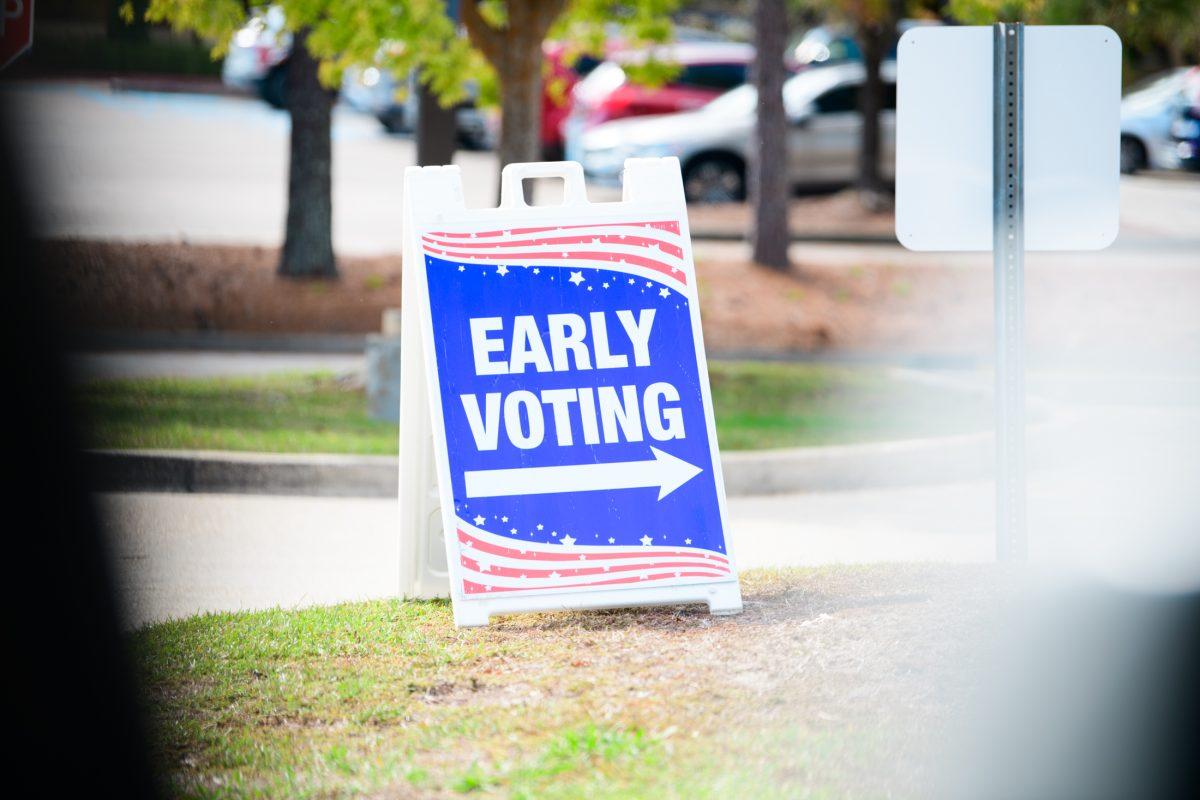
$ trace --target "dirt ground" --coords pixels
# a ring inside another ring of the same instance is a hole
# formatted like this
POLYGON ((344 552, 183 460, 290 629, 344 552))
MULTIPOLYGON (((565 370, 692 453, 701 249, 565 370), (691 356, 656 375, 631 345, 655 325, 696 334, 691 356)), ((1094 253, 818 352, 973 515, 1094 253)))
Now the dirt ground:
MULTIPOLYGON (((880 237, 894 240, 894 214, 889 210, 872 212, 865 209, 856 191, 847 189, 833 194, 816 194, 791 198, 788 211, 789 228, 793 235, 802 237, 807 236, 870 238, 880 237)), ((743 235, 750 225, 752 207, 747 203, 695 204, 688 207, 689 224, 694 236, 703 233, 710 235, 743 235)))
MULTIPOLYGON (((401 257, 342 257, 340 280, 288 280, 276 276, 277 250, 254 247, 54 241, 43 243, 43 261, 65 320, 73 332, 194 332, 361 334, 378 331, 383 309, 400 306, 401 257)), ((742 260, 707 258, 697 263, 706 345, 715 354, 842 351, 875 353, 908 352, 980 355, 990 351, 993 322, 991 268, 903 264, 824 265, 800 260, 786 273, 775 273, 742 260)), ((1135 271, 1069 264, 1028 268, 1026 317, 1031 348, 1063 353, 1161 352, 1194 353, 1200 350, 1200 318, 1194 312, 1194 299, 1200 296, 1200 272, 1148 265, 1135 271)))

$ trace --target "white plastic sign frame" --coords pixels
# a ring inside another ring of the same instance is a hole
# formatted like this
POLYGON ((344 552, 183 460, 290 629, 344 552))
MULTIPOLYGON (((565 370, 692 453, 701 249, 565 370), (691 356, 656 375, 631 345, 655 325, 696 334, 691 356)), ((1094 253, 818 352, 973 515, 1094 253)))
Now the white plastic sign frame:
POLYGON ((459 167, 410 167, 405 174, 404 352, 401 397, 401 547, 417 561, 403 568, 407 594, 427 596, 449 588, 457 626, 484 626, 491 615, 527 611, 588 609, 704 602, 712 614, 737 614, 742 606, 736 567, 729 549, 726 504, 699 314, 699 305, 679 162, 675 157, 627 160, 622 202, 589 203, 581 166, 573 161, 510 165, 502 171, 500 208, 468 210, 464 204, 459 167), (562 178, 565 202, 556 206, 527 206, 521 186, 526 178, 562 178), (444 563, 432 553, 439 532, 444 545, 444 563), (437 468, 433 480, 425 467, 431 457, 437 468))
MULTIPOLYGON (((993 29, 989 26, 945 27, 923 26, 906 31, 898 43, 896 159, 896 237, 906 248, 923 251, 987 251, 993 247, 993 29)), ((1121 39, 1105 26, 1025 26, 1023 73, 1024 225, 1026 251, 1095 250, 1106 248, 1118 235, 1121 72, 1121 39)))

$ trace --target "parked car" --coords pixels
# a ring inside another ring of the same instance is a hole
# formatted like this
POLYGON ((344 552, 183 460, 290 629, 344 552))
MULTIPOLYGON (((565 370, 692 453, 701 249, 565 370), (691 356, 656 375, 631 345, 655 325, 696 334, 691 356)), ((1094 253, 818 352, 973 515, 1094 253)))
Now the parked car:
POLYGON ((245 24, 234 33, 222 66, 222 79, 225 84, 234 88, 258 93, 271 70, 287 58, 290 52, 293 37, 285 28, 285 19, 282 9, 276 5, 263 9, 255 9, 245 24))
POLYGON ((557 160, 563 158, 564 146, 562 127, 572 108, 571 102, 574 89, 579 82, 584 79, 601 63, 600 59, 588 54, 579 55, 568 63, 566 46, 558 42, 546 42, 543 46, 545 61, 544 84, 540 133, 540 140, 543 156, 547 160, 557 160))
POLYGON ((1200 105, 1185 109, 1181 116, 1173 126, 1172 132, 1176 145, 1176 151, 1182 168, 1193 171, 1200 171, 1200 105))
MULTIPOLYGON (((580 159, 586 174, 599 183, 618 184, 626 157, 677 156, 681 161, 686 198, 691 202, 726 202, 744 199, 746 192, 746 167, 756 122, 757 94, 753 85, 743 85, 728 92, 697 111, 608 122, 586 132, 581 138, 580 159)), ((787 171, 793 185, 840 185, 852 182, 856 177, 862 122, 857 98, 866 73, 861 63, 850 62, 804 71, 785 82, 782 94, 789 126, 787 171)), ((890 61, 881 65, 885 89, 884 110, 881 114, 881 170, 886 177, 893 176, 894 158, 895 63, 890 61)))
POLYGON ((1188 95, 1195 92, 1198 67, 1176 69, 1153 76, 1137 85, 1123 98, 1121 106, 1121 137, 1120 168, 1123 173, 1131 174, 1143 169, 1177 169, 1184 165, 1181 160, 1180 140, 1173 128, 1180 125, 1186 111, 1193 104, 1188 95))
MULTIPOLYGON (((222 68, 223 81, 226 85, 256 93, 273 108, 287 108, 287 73, 290 62, 292 35, 286 31, 284 13, 278 5, 254 10, 244 26, 235 32, 222 68)), ((415 130, 418 109, 415 75, 399 78, 378 65, 346 70, 340 92, 341 99, 356 110, 376 116, 389 133, 415 130), (406 84, 407 92, 398 91, 406 84)), ((493 142, 492 127, 471 99, 456 107, 459 141, 462 146, 474 149, 487 149, 493 142)))
MULTIPOLYGON (((614 25, 609 29, 602 59, 584 52, 568 62, 569 49, 561 42, 549 41, 544 44, 545 72, 540 139, 543 156, 546 160, 557 160, 564 157, 564 125, 572 112, 575 87, 608 58, 629 48, 622 47, 620 28, 614 25)), ((683 26, 676 26, 673 31, 675 43, 698 43, 727 42, 725 38, 714 32, 683 26)))
MULTIPOLYGON (((805 31, 788 49, 788 57, 798 70, 812 67, 827 66, 862 61, 862 53, 850 28, 836 25, 819 25, 805 31)), ((915 27, 943 25, 940 20, 902 19, 897 26, 898 36, 915 27)), ((885 56, 885 60, 895 60, 897 44, 893 44, 885 56)))
MULTIPOLYGON (((416 130, 419 113, 418 90, 416 73, 411 73, 401 80, 388 70, 379 66, 370 66, 365 68, 354 68, 346 70, 341 91, 341 98, 355 110, 374 116, 390 134, 416 130)), ((484 114, 476 105, 477 86, 469 86, 469 99, 455 106, 455 113, 459 145, 465 148, 479 150, 491 148, 494 144, 493 127, 484 114)))
POLYGON ((664 114, 698 109, 730 89, 745 83, 749 66, 754 58, 754 48, 750 45, 731 42, 682 41, 646 50, 620 52, 598 66, 583 80, 576 85, 572 94, 572 108, 562 127, 568 160, 582 160, 582 138, 591 129, 604 123, 629 117, 664 114), (665 85, 653 88, 640 85, 629 80, 626 70, 632 64, 651 58, 680 65, 678 76, 665 85))

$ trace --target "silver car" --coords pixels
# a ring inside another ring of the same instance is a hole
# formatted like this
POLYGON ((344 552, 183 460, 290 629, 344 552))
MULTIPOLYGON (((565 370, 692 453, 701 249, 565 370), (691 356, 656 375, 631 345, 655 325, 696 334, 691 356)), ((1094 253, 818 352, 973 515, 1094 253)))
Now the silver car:
MULTIPOLYGON (((355 110, 375 116, 389 133, 415 132, 417 126, 419 111, 417 77, 415 72, 409 73, 407 77, 399 79, 386 69, 376 66, 346 69, 340 97, 355 110), (402 92, 400 85, 401 79, 405 84, 402 92)), ((459 143, 463 147, 475 150, 489 149, 495 146, 496 132, 486 113, 474 104, 479 88, 472 82, 468 87, 470 98, 456 107, 455 112, 459 143)))
MULTIPOLYGON (((587 175, 599 184, 618 184, 626 157, 677 156, 681 161, 686 195, 689 202, 725 202, 743 199, 746 193, 746 171, 756 118, 757 95, 754 86, 744 85, 728 92, 697 111, 615 121, 597 126, 583 136, 580 160, 587 175)), ((866 73, 861 63, 848 63, 806 70, 788 80, 783 86, 784 104, 789 126, 787 170, 793 185, 835 185, 851 183, 856 177, 861 130, 858 95, 866 73)), ((881 124, 881 173, 890 179, 894 166, 895 63, 890 61, 882 65, 885 93, 881 124)))
POLYGON ((1196 68, 1181 67, 1152 77, 1135 86, 1121 101, 1121 142, 1120 161, 1121 171, 1128 174, 1144 169, 1178 169, 1182 165, 1177 134, 1184 112, 1200 93, 1197 86, 1200 81, 1196 68))

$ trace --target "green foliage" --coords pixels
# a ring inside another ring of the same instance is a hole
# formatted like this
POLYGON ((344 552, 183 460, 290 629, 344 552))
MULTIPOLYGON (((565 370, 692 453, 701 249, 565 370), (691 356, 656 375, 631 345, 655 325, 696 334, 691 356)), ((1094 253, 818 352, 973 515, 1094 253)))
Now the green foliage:
POLYGON ((949 0, 947 11, 954 18, 966 24, 988 24, 998 21, 1020 21, 1036 24, 1093 24, 1106 25, 1117 31, 1126 46, 1126 51, 1163 49, 1175 63, 1193 63, 1200 60, 1200 2, 1196 0, 949 0))
POLYGON ((191 31, 213 43, 212 55, 214 59, 221 57, 227 51, 230 38, 236 29, 245 22, 245 10, 240 0, 151 0, 146 12, 146 20, 157 23, 167 23, 178 32, 191 31))
MULTIPOLYGON (((233 378, 155 378, 89 382, 76 389, 77 403, 90 420, 91 446, 119 448, 200 449, 276 452, 327 452, 365 454, 395 454, 397 426, 368 418, 362 388, 323 373, 233 378)), ((854 368, 809 364, 714 361, 709 368, 719 441, 723 449, 751 449, 790 446, 806 446, 950 434, 985 429, 988 419, 987 403, 974 398, 897 380, 878 368, 854 368)))
MULTIPOLYGON (((322 81, 334 87, 347 67, 373 64, 403 76, 416 68, 442 103, 448 105, 464 100, 473 84, 484 102, 494 98, 495 73, 484 57, 446 16, 443 0, 278 0, 290 30, 309 29, 308 48, 322 63, 322 81)), ((671 33, 670 14, 679 6, 679 0, 569 0, 553 25, 549 37, 567 43, 567 62, 584 53, 603 54, 605 40, 616 27, 623 46, 638 47, 668 41, 671 33)), ((213 43, 212 56, 219 59, 226 51, 232 34, 246 21, 243 0, 151 0, 145 17, 152 22, 169 24, 178 31, 192 31, 213 43)), ((478 2, 479 13, 491 28, 504 29, 508 20, 508 0, 461 0, 465 3, 478 2)), ((632 67, 630 78, 653 85, 671 78, 674 67, 654 62, 632 67)))
MULTIPOLYGON (((624 49, 640 49, 669 42, 672 34, 671 16, 679 6, 679 0, 636 0, 632 3, 618 0, 575 0, 551 29, 550 38, 567 43, 567 63, 571 63, 582 54, 603 55, 606 39, 612 32, 613 23, 619 26, 619 38, 624 49)), ((662 85, 678 74, 679 66, 665 60, 651 57, 645 60, 625 65, 625 72, 633 82, 649 86, 662 85)))
MULTIPOLYGON (((793 7, 802 12, 814 13, 834 21, 843 23, 856 28, 892 22, 897 6, 896 0, 791 0, 793 7)), ((910 1, 903 6, 913 5, 910 1)))
MULTIPOLYGON (((1112 27, 1121 36, 1128 56, 1130 50, 1140 51, 1163 50, 1171 62, 1182 64, 1200 62, 1200 0, 949 0, 944 4, 930 0, 906 0, 904 13, 909 16, 942 16, 962 24, 987 25, 999 21, 1021 21, 1033 24, 1097 24, 1112 27)), ((882 21, 895 5, 894 0, 791 0, 795 8, 856 26, 882 21)))

